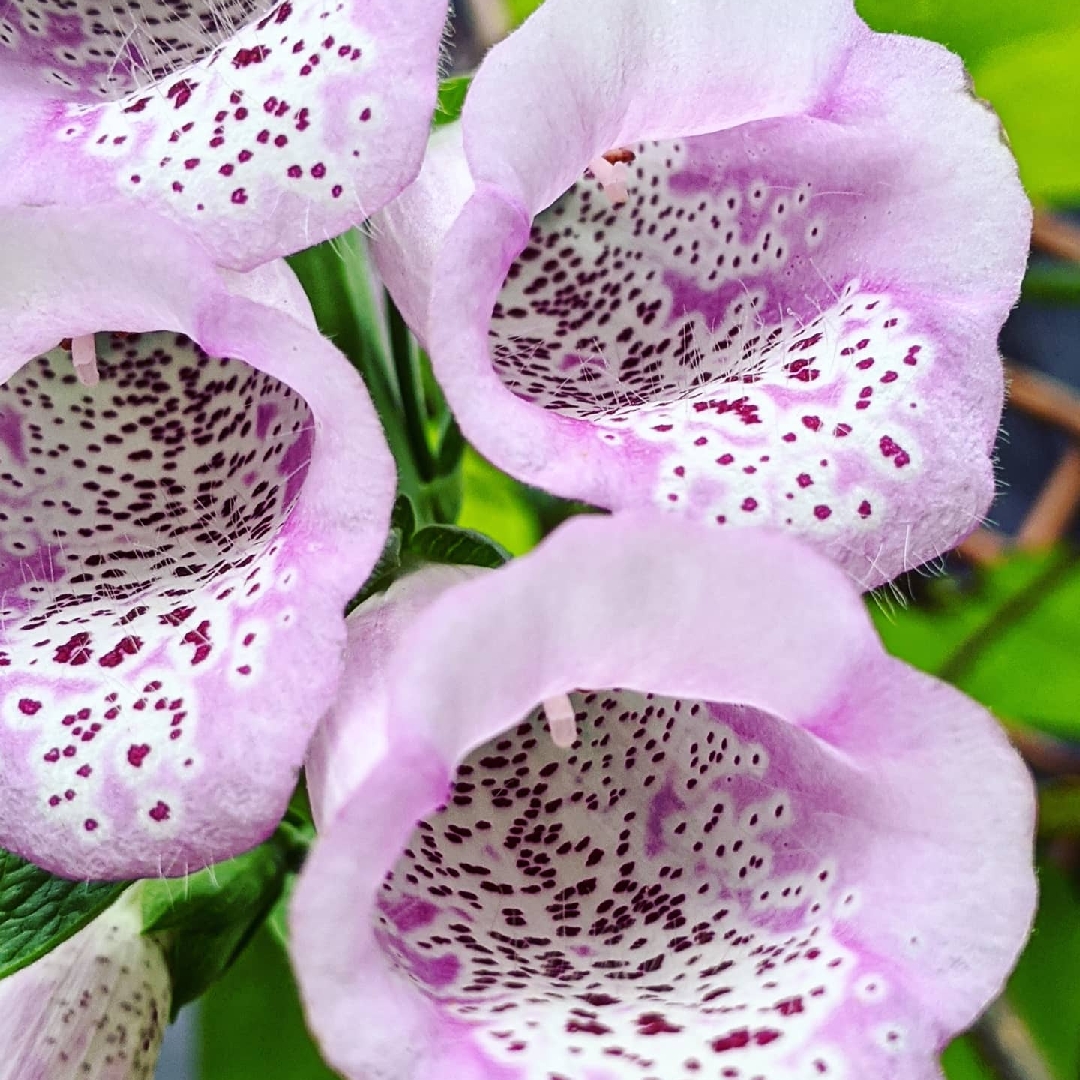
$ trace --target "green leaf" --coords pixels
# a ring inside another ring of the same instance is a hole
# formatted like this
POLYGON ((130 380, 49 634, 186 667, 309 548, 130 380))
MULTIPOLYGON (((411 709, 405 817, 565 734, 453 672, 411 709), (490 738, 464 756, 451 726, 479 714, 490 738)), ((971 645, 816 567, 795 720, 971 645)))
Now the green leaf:
POLYGON ((1080 306, 1080 264, 1056 264, 1036 263, 1029 266, 1022 283, 1022 298, 1027 301, 1031 301, 1072 306, 1080 306))
POLYGON ((1034 3, 1023 3, 1016 0, 856 0, 859 12, 872 28, 885 32, 900 32, 941 42, 962 57, 970 68, 975 70, 1001 48, 1030 35, 1058 32, 1071 26, 1080 25, 1080 10, 1074 0, 1040 0, 1034 3))
POLYGON ((166 945, 166 954, 173 982, 173 1016, 186 1003, 202 995, 232 965, 282 894, 290 860, 290 839, 285 830, 280 828, 273 838, 252 851, 182 880, 163 879, 145 882, 143 900, 144 933, 158 934, 166 945))
POLYGON ((874 611, 874 618, 887 649, 895 655, 958 686, 1004 718, 1015 720, 1063 737, 1080 738, 1080 665, 1075 664, 1080 645, 1080 559, 1064 548, 1041 556, 1016 554, 1001 565, 975 575, 969 583, 946 578, 932 583, 926 600, 910 607, 874 611), (1051 677, 1036 677, 1041 671, 1051 677))
POLYGON ((420 498, 422 486, 407 433, 400 421, 402 406, 390 356, 387 330, 379 297, 374 292, 364 244, 358 232, 353 230, 336 238, 292 255, 287 260, 299 279, 312 306, 319 330, 341 350, 363 377, 381 422, 398 470, 399 488, 420 498))
POLYGON ((523 22, 527 17, 541 5, 541 0, 505 0, 505 6, 511 21, 512 25, 516 26, 523 22))
POLYGON ((470 447, 466 449, 462 463, 462 501, 457 520, 459 526, 475 530, 491 537, 507 550, 516 555, 523 554, 536 545, 541 535, 539 523, 529 502, 526 488, 490 464, 470 447))
POLYGON ((408 543, 416 529, 417 519, 415 510, 409 497, 404 494, 399 494, 394 504, 391 516, 390 530, 398 532, 403 545, 408 543))
POLYGON ((74 881, 59 878, 10 853, 0 850, 0 980, 39 959, 76 933, 113 903, 130 883, 74 881))
POLYGON ((1039 869, 1040 898, 1033 933, 1007 988, 1007 997, 1020 1017, 1025 1022, 1051 1073, 1059 1080, 1074 1080, 1080 1073, 1080 995, 1067 991, 1075 985, 1080 966, 1080 907, 1075 886, 1059 868, 1048 860, 1042 860, 1039 869))
MULTIPOLYGON (((1080 23, 1071 29, 1029 38, 999 50, 974 72, 976 89, 996 107, 1019 164, 1025 187, 1034 200, 1064 203, 1080 198, 1080 23)), ((1034 4, 1016 4, 1021 8, 1039 7, 1034 4)))
POLYGON ((267 928, 254 937, 250 946, 224 979, 210 990, 200 1005, 200 1080, 341 1080, 323 1062, 306 1028, 296 988, 284 950, 267 928))
POLYGON ((943 1054, 942 1063, 947 1080, 996 1080, 981 1060, 969 1038, 964 1037, 954 1041, 943 1054))
POLYGON ((489 537, 476 531, 448 525, 432 525, 419 530, 412 539, 407 554, 419 561, 474 566, 496 569, 505 564, 511 556, 508 551, 489 537))
POLYGON ((346 607, 347 614, 375 595, 386 590, 392 583, 400 571, 403 546, 401 531, 393 528, 388 535, 381 553, 365 584, 346 607))
POLYGON ((440 82, 437 105, 433 120, 433 126, 437 128, 455 121, 460 117, 468 90, 472 80, 471 75, 453 77, 440 82))

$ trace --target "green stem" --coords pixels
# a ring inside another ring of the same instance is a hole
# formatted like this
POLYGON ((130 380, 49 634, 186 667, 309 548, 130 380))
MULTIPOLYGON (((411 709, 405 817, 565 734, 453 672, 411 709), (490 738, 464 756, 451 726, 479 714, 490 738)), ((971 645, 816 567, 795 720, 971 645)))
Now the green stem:
POLYGON ((420 479, 423 483, 429 483, 436 478, 436 467, 425 425, 423 393, 418 376, 415 352, 410 332, 388 292, 385 297, 391 357, 396 374, 406 432, 420 479))
POLYGON ((1002 605, 987 622, 972 633, 948 658, 934 674, 944 681, 957 685, 968 675, 986 649, 1037 608, 1071 572, 1080 560, 1080 555, 1067 550, 1058 554, 1029 586, 1002 605))
POLYGON ((300 279, 311 302, 319 329, 343 352, 362 375, 382 424, 386 438, 397 465, 399 489, 419 504, 424 503, 419 463, 414 460, 412 441, 401 423, 403 403, 386 357, 386 344, 378 334, 382 319, 364 272, 364 258, 357 233, 350 233, 297 254, 288 260, 300 279))

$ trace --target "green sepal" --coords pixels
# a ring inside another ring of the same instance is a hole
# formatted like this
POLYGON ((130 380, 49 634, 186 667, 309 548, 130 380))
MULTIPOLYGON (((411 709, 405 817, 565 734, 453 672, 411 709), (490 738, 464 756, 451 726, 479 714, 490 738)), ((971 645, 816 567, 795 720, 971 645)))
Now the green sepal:
POLYGON ((297 866, 297 849, 302 843, 297 830, 284 823, 270 840, 249 852, 183 879, 163 879, 145 882, 142 907, 145 934, 155 934, 164 945, 173 985, 172 1013, 174 1017, 182 1006, 199 997, 229 969, 272 910, 282 894, 289 871, 297 866))
POLYGON ((511 557, 509 552, 499 544, 480 532, 451 525, 432 525, 421 529, 415 534, 407 549, 407 556, 410 561, 431 562, 455 565, 465 565, 496 569, 504 565, 511 557))
POLYGON ((98 882, 60 878, 0 848, 0 979, 7 977, 41 958, 80 930, 112 904, 128 886, 130 882, 98 882))
POLYGON ((442 81, 439 86, 438 101, 432 124, 434 129, 457 121, 460 117, 472 79, 471 75, 451 77, 442 81))

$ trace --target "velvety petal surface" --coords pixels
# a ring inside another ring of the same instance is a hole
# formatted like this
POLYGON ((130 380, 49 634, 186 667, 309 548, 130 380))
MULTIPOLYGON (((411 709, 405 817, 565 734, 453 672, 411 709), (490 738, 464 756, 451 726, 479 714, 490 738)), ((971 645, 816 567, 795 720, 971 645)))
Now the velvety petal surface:
POLYGON ((171 984, 161 944, 142 935, 137 890, 133 890, 72 938, 35 963, 0 982, 0 1079, 16 1080, 151 1080, 170 1011, 171 984))
POLYGON ((1034 905, 1031 785, 1023 766, 987 713, 964 695, 884 655, 853 587, 839 570, 791 539, 766 531, 713 533, 668 519, 615 518, 571 521, 531 555, 415 606, 374 656, 367 650, 373 615, 385 626, 396 594, 355 615, 348 680, 370 685, 374 665, 380 690, 370 698, 344 696, 335 719, 339 750, 327 768, 360 780, 349 800, 337 799, 302 876, 292 911, 293 955, 312 1027, 332 1065, 351 1078, 403 1080, 440 1075, 470 1080, 672 1080, 676 1078, 937 1078, 939 1049, 996 993, 1024 940, 1034 905), (580 736, 568 750, 555 747, 536 703, 569 692, 580 736), (384 740, 383 760, 354 763, 372 737, 384 740))
POLYGON ((116 230, 86 214, 80 234, 48 229, 63 212, 45 210, 18 215, 29 235, 57 238, 66 260, 25 265, 25 289, 6 292, 14 340, 49 351, 0 358, 0 708, 0 844, 56 872, 93 878, 182 874, 250 847, 274 829, 291 792, 313 728, 336 692, 345 635, 344 605, 362 583, 381 550, 393 495, 393 466, 362 383, 346 360, 311 328, 298 285, 284 264, 269 264, 248 278, 217 275, 208 259, 169 227, 159 231, 155 268, 144 248, 116 255, 113 278, 100 270, 100 257, 116 230), (90 388, 77 382, 63 337, 95 329, 100 381, 90 388), (98 261, 96 279, 78 272, 98 261))
POLYGON ((193 231, 222 264, 242 269, 314 244, 357 223, 399 193, 419 169, 436 92, 438 52, 446 11, 446 0, 415 0, 404 7, 392 0, 277 0, 200 0, 182 4, 145 0, 131 4, 29 0, 10 5, 0 18, 0 108, 5 118, 0 206, 64 204, 75 210, 93 203, 135 204, 153 209, 193 231))
POLYGON ((432 286, 431 275, 441 241, 476 188, 463 152, 461 123, 457 122, 437 129, 432 133, 419 177, 374 220, 370 249, 379 272, 406 321, 424 343, 428 314, 428 301, 432 286))
POLYGON ((990 454, 1003 394, 995 336, 1018 291, 1026 256, 1031 214, 995 117, 971 95, 960 61, 935 44, 868 32, 845 3, 713 5, 704 19, 697 5, 580 4, 554 0, 488 56, 471 89, 462 115, 462 153, 432 152, 425 191, 443 192, 441 201, 405 194, 376 250, 387 281, 429 346, 438 376, 468 437, 496 464, 531 484, 612 509, 649 507, 686 515, 712 526, 767 524, 804 535, 868 588, 942 553, 976 525, 992 494, 990 454), (468 187, 458 179, 464 163, 476 187, 451 226, 445 210, 468 187), (621 168, 626 201, 593 174, 621 168), (554 49, 560 64, 540 62, 554 49))

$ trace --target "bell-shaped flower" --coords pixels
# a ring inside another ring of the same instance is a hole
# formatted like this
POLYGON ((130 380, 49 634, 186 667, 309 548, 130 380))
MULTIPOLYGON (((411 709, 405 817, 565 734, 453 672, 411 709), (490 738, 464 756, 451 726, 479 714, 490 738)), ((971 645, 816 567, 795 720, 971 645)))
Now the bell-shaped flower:
POLYGON ((45 5, 34 0, 7 5, 0 14, 0 159, 0 207, 64 205, 74 226, 81 208, 99 203, 143 207, 184 225, 225 265, 242 269, 319 242, 364 219, 400 192, 419 170, 437 90, 437 68, 447 0, 344 0, 322 3, 311 0, 196 0, 179 4, 161 0, 123 5, 85 0, 45 5))
POLYGON ((290 796, 312 731, 337 691, 346 631, 343 612, 380 553, 393 498, 394 468, 362 381, 344 357, 317 333, 297 279, 280 260, 246 275, 218 271, 194 239, 158 221, 153 246, 145 244, 146 212, 89 208, 72 230, 63 209, 45 208, 8 214, 0 278, 5 334, 0 344, 0 845, 60 874, 101 878, 181 874, 244 850, 272 832, 290 796))
POLYGON ((152 937, 143 937, 138 888, 134 888, 74 936, 36 962, 0 982, 0 1080, 150 1080, 170 1013, 171 983, 162 945, 152 937))
POLYGON ((884 654, 855 587, 839 568, 792 538, 766 530, 719 533, 657 515, 644 522, 618 516, 574 520, 529 556, 459 584, 423 569, 353 613, 345 688, 316 743, 308 771, 321 834, 300 878, 291 915, 293 956, 311 1025, 330 1063, 348 1078, 491 1080, 692 1080, 696 1078, 939 1078, 936 1054, 998 991, 1026 936, 1034 904, 1032 786, 1023 766, 988 713, 964 695, 884 654))
POLYGON ((935 43, 869 32, 847 0, 684 0, 676 5, 630 0, 548 0, 523 27, 489 53, 470 88, 458 130, 439 134, 418 182, 378 218, 377 260, 402 309, 428 345, 441 383, 469 439, 497 465, 533 485, 611 509, 659 507, 714 525, 766 524, 802 534, 870 587, 944 551, 975 526, 992 496, 991 450, 1003 394, 996 334, 1019 290, 1031 215, 995 116, 970 94, 961 62, 935 43))

